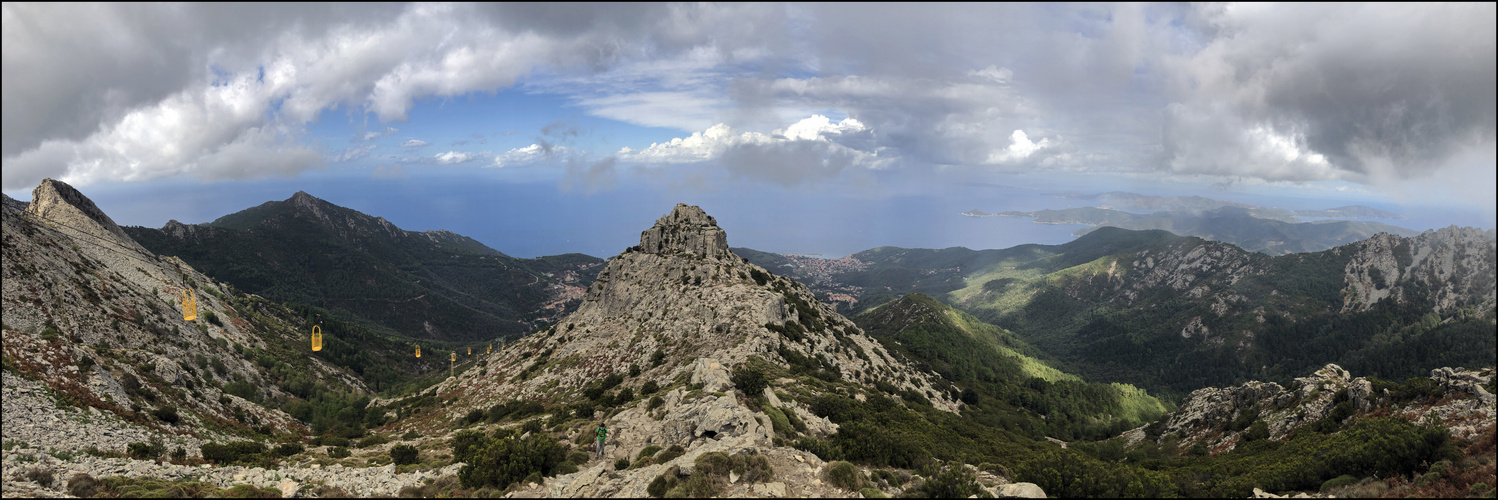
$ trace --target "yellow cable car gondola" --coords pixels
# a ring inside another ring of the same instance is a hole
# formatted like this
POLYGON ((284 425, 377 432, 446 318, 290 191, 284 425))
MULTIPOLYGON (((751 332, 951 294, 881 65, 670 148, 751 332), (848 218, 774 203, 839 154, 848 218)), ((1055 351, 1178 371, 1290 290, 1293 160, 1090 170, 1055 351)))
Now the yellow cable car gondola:
POLYGON ((182 293, 183 315, 185 321, 194 321, 197 317, 197 306, 195 298, 195 293, 190 289, 184 289, 182 293))
POLYGON ((419 358, 421 357, 421 351, 419 345, 415 345, 415 355, 418 359, 419 358))
POLYGON ((319 325, 314 325, 311 341, 312 351, 320 351, 323 347, 323 340, 321 331, 319 325))
POLYGON ((471 355, 471 350, 472 352, 471 346, 467 348, 467 355, 471 355))

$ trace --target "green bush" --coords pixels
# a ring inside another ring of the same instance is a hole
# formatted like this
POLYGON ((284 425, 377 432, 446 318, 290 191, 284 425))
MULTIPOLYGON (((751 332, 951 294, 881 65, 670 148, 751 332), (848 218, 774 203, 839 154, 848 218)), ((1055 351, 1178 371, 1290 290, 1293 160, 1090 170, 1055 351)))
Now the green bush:
POLYGON ((649 395, 653 394, 659 390, 659 384, 654 380, 649 380, 643 384, 640 391, 642 395, 649 395))
POLYGON ((647 411, 652 411, 660 407, 664 404, 664 400, 659 396, 652 396, 648 403, 647 411))
POLYGON ((655 445, 650 445, 641 450, 637 456, 637 458, 653 457, 656 453, 663 449, 662 447, 655 445))
POLYGON ((937 471, 928 471, 928 479, 919 487, 929 497, 936 498, 966 498, 973 495, 988 496, 986 491, 976 481, 976 476, 960 464, 949 466, 937 471))
POLYGON ((518 481, 531 480, 538 481, 544 477, 554 475, 559 464, 564 462, 569 450, 548 434, 534 433, 522 439, 511 435, 485 439, 480 432, 464 431, 454 437, 454 461, 467 463, 458 473, 460 483, 467 488, 478 488, 488 486, 504 488, 518 481))
POLYGON ((656 454, 654 458, 657 463, 666 463, 683 455, 685 450, 679 445, 673 445, 663 451, 656 454))
POLYGON ((562 461, 557 465, 555 473, 557 475, 561 475, 574 473, 578 471, 578 466, 570 461, 562 461))
POLYGON ((29 480, 45 488, 50 488, 54 482, 55 478, 53 471, 49 468, 39 467, 33 467, 26 472, 25 477, 29 480))
POLYGON ((91 475, 84 473, 75 473, 69 480, 67 484, 68 491, 71 495, 82 498, 93 497, 99 486, 99 482, 91 475))
POLYGON ((204 459, 219 464, 227 464, 251 459, 256 455, 265 454, 265 446, 259 442, 249 441, 234 441, 225 444, 215 443, 205 443, 201 446, 200 450, 204 459))
POLYGON ((850 463, 845 461, 834 461, 825 473, 827 482, 832 485, 847 491, 854 492, 859 490, 863 487, 864 481, 864 477, 857 467, 850 463))
POLYGON ((401 465, 416 464, 419 460, 419 451, 414 446, 402 444, 391 447, 389 454, 394 464, 401 465))
POLYGON ((620 471, 625 470, 629 468, 630 464, 629 460, 624 458, 619 458, 614 464, 614 469, 620 471))
POLYGON ((777 408, 766 406, 763 410, 766 415, 770 417, 772 423, 772 427, 775 432, 788 435, 793 432, 793 428, 789 422, 784 412, 777 408))
POLYGON ((163 406, 153 411, 153 415, 163 422, 170 424, 176 424, 181 420, 175 408, 170 406, 163 406))
POLYGON ((278 446, 275 450, 276 454, 283 457, 290 457, 301 453, 305 450, 303 445, 296 443, 286 443, 278 446))
POLYGON ((1360 480, 1352 475, 1342 475, 1324 482, 1321 486, 1319 491, 1324 494, 1329 490, 1355 484, 1360 480))
POLYGON ((328 456, 331 458, 345 458, 351 456, 351 452, 348 448, 339 446, 331 448, 328 452, 328 456))
POLYGON ((666 492, 675 487, 677 482, 674 476, 669 476, 665 473, 653 479, 647 487, 647 494, 652 497, 659 498, 664 496, 666 492))
POLYGON ((575 464, 586 464, 591 458, 587 452, 579 451, 573 451, 567 456, 567 460, 575 464))
POLYGON ((872 487, 865 487, 858 491, 865 498, 889 498, 886 494, 880 490, 872 487))
POLYGON ((321 439, 321 445, 339 447, 346 447, 350 445, 351 441, 347 438, 336 436, 327 436, 322 438, 321 439))
POLYGON ((357 448, 365 448, 385 444, 391 441, 385 436, 376 434, 367 437, 360 440, 356 445, 357 448))
POLYGON ((763 392, 764 388, 768 385, 768 381, 763 372, 756 368, 751 366, 746 362, 737 367, 731 374, 731 380, 734 384, 745 396, 752 397, 760 396, 763 392))
POLYGON ((472 425, 484 420, 486 416, 486 411, 479 409, 474 409, 467 413, 465 420, 466 425, 472 425))

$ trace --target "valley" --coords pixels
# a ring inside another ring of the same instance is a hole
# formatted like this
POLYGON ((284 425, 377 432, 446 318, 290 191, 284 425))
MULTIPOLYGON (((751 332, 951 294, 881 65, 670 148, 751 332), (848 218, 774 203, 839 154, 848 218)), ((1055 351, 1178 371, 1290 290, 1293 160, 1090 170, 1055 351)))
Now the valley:
POLYGON ((50 178, 37 187, 31 203, 4 202, 4 492, 6 496, 653 496, 1245 496, 1311 492, 1341 496, 1488 494, 1494 468, 1495 232, 1453 227, 1406 236, 1382 233, 1320 250, 1268 255, 1219 241, 1155 230, 1099 228, 1063 245, 1024 245, 1000 250, 876 248, 835 260, 730 247, 727 233, 702 208, 678 203, 620 254, 604 259, 575 254, 517 260, 454 232, 408 230, 302 192, 200 225, 121 228, 78 190, 50 178), (591 452, 599 422, 611 429, 603 456, 591 452), (313 325, 325 335, 320 351, 308 347, 313 325))

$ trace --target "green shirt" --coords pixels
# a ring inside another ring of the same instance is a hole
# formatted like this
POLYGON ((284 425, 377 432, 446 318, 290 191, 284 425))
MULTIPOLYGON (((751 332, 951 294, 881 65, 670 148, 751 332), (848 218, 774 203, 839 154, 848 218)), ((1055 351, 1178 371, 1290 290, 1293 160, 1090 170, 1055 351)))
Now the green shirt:
POLYGON ((597 435, 597 441, 605 441, 608 433, 608 429, 601 426, 596 429, 597 435))

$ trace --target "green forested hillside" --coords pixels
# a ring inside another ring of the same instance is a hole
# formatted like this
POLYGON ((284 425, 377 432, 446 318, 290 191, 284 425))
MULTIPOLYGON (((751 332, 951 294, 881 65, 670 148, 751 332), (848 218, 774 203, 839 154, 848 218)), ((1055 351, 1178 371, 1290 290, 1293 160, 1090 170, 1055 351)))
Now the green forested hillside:
POLYGON ((162 229, 128 227, 124 230, 139 243, 157 254, 178 256, 196 268, 247 291, 275 300, 323 307, 342 319, 406 337, 469 341, 524 334, 562 311, 547 305, 564 302, 559 286, 587 287, 593 276, 587 272, 602 260, 578 254, 537 259, 514 259, 452 232, 406 232, 386 222, 300 193, 288 201, 272 202, 221 218, 210 225, 190 226, 173 223, 162 229))
MULTIPOLYGON (((1402 380, 1440 366, 1481 366, 1494 359, 1493 308, 1480 305, 1481 282, 1457 295, 1444 291, 1443 300, 1465 300, 1469 303, 1436 311, 1436 293, 1400 274, 1401 300, 1385 300, 1366 310, 1342 311, 1350 299, 1348 269, 1358 246, 1272 257, 1221 243, 1159 231, 1133 231, 1104 226, 1064 245, 1024 245, 1001 250, 879 248, 855 254, 863 268, 822 277, 811 276, 805 268, 787 268, 789 274, 811 284, 814 277, 859 299, 855 313, 910 293, 923 293, 1010 331, 1053 359, 1058 367, 1094 380, 1130 383, 1172 400, 1200 387, 1238 384, 1248 380, 1286 381, 1328 363, 1337 363, 1375 376, 1402 380)), ((1410 266, 1410 239, 1392 249, 1398 265, 1410 266)), ((1492 260, 1492 242, 1468 242, 1468 251, 1492 260)), ((1461 274, 1447 274, 1435 280, 1463 279, 1461 274)), ((1472 267, 1465 274, 1492 274, 1472 267)), ((1375 266, 1369 279, 1383 279, 1375 266)))
POLYGON ((912 294, 867 312, 855 319, 861 328, 883 342, 892 352, 901 353, 917 364, 937 372, 963 388, 961 399, 970 406, 964 414, 999 425, 1068 439, 1106 437, 1157 418, 1168 410, 1161 402, 1134 387, 1123 384, 1088 383, 1078 376, 1058 370, 1037 358, 1039 353, 1011 333, 944 305, 923 294, 912 294))

